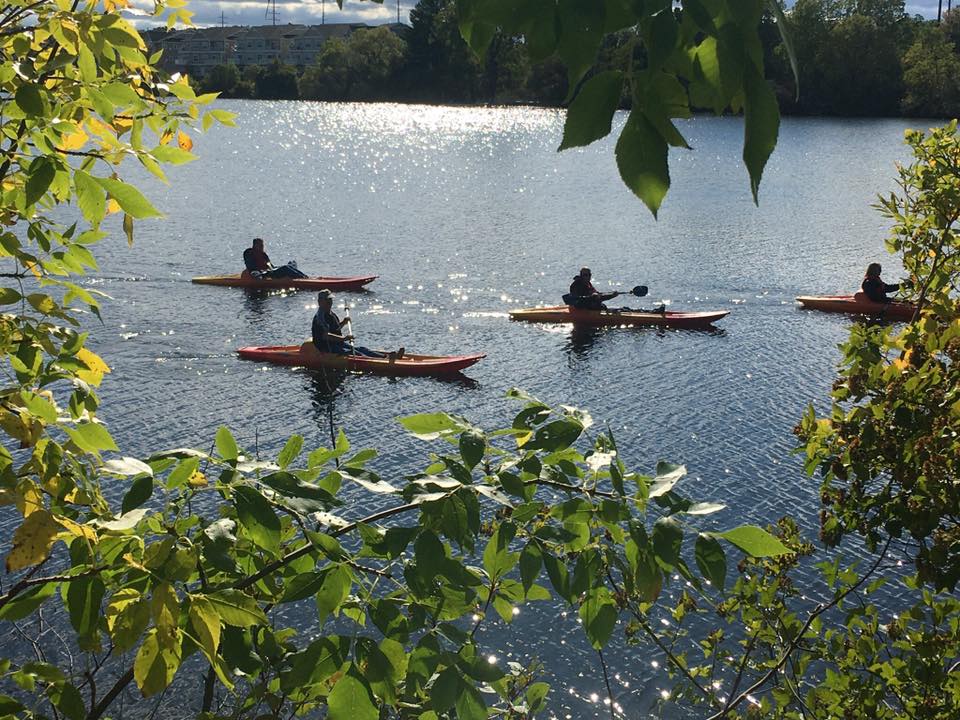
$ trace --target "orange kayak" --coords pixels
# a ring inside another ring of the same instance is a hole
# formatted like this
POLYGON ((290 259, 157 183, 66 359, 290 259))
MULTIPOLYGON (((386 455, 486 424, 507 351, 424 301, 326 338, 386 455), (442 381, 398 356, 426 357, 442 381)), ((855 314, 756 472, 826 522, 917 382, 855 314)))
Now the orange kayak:
POLYGON ((796 299, 804 308, 829 312, 875 316, 891 320, 910 321, 917 307, 909 303, 894 302, 886 303, 879 303, 871 301, 862 292, 854 295, 834 296, 798 296, 796 299))
POLYGON ((325 289, 346 291, 359 290, 379 276, 325 277, 297 278, 267 278, 257 279, 245 271, 241 274, 214 276, 201 276, 192 278, 192 282, 198 284, 263 289, 299 289, 316 290, 325 289))
POLYGON ((237 353, 243 359, 316 369, 326 368, 393 376, 430 376, 455 374, 485 358, 484 353, 460 356, 437 356, 406 354, 401 359, 376 358, 321 352, 309 341, 297 346, 255 346, 238 348, 237 353))
POLYGON ((512 320, 548 323, 569 323, 594 326, 649 326, 688 329, 708 328, 714 322, 728 315, 730 311, 688 312, 672 312, 658 313, 624 310, 591 310, 577 309, 565 306, 541 307, 510 311, 509 315, 512 320))

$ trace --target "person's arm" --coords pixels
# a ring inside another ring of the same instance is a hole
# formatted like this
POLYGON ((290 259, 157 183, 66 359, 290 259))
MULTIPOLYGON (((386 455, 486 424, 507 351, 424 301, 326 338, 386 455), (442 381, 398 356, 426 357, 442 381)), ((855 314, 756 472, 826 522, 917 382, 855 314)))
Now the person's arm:
POLYGON ((621 292, 615 291, 608 293, 596 293, 601 301, 605 301, 610 300, 620 295, 621 292))
POLYGON ((894 284, 884 284, 883 287, 885 293, 888 293, 898 291, 902 285, 899 283, 894 284))

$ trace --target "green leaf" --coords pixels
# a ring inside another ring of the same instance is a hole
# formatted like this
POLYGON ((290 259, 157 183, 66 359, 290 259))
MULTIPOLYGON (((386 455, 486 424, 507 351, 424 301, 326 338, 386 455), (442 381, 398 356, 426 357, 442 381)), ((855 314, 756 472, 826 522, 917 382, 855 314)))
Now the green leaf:
POLYGON ((160 145, 151 150, 150 154, 158 161, 175 165, 179 165, 187 163, 197 159, 196 155, 179 147, 171 145, 160 145))
POLYGON ((560 34, 558 44, 558 53, 568 71, 569 93, 568 97, 572 95, 581 79, 594 63, 599 46, 602 39, 605 21, 605 10, 604 3, 593 0, 558 0, 557 7, 560 34))
POLYGON ((116 179, 95 177, 93 179, 119 204, 123 211, 135 218, 140 219, 150 217, 162 217, 162 215, 142 194, 136 187, 116 179))
POLYGON ((503 523, 497 527, 487 544, 482 557, 484 568, 491 579, 500 577, 511 570, 516 565, 519 554, 509 552, 509 545, 516 533, 516 527, 510 523, 503 523))
POLYGON ((652 499, 665 494, 671 490, 681 478, 683 478, 687 473, 685 466, 659 461, 656 470, 656 475, 649 487, 648 493, 648 497, 652 499))
POLYGON ((618 140, 615 151, 618 168, 624 182, 647 206, 656 218, 661 204, 670 186, 670 178, 667 158, 668 152, 667 143, 653 127, 640 110, 634 108, 631 112, 618 140))
POLYGON ((745 128, 743 158, 749 172, 752 195, 757 204, 759 187, 764 168, 777 143, 780 119, 779 110, 775 93, 769 84, 757 70, 751 67, 746 70, 744 78, 744 124, 745 128))
POLYGON ((398 418, 398 422, 409 432, 419 439, 426 440, 432 440, 441 437, 461 432, 466 429, 461 423, 446 413, 429 413, 419 414, 398 418))
POLYGON ((483 434, 474 430, 467 430, 461 434, 459 441, 459 450, 464 462, 468 468, 472 469, 482 460, 486 450, 486 440, 483 434))
POLYGON ((431 705, 434 711, 440 713, 453 707, 460 692, 461 683, 458 671, 451 666, 441 671, 430 690, 431 705))
POLYGON ((743 525, 736 528, 717 534, 749 555, 757 558, 785 555, 791 552, 778 538, 758 526, 750 525, 743 525))
POLYGON ((41 116, 44 112, 44 104, 37 84, 32 83, 20 86, 16 91, 14 99, 16 104, 23 112, 29 116, 41 116))
POLYGON ((198 596, 191 598, 188 614, 190 622, 194 630, 194 636, 199 642, 201 649, 211 664, 216 663, 220 640, 221 624, 220 617, 214 605, 207 598, 198 596))
POLYGON ((278 456, 278 464, 281 469, 284 469, 292 463, 299 455, 302 449, 303 443, 303 437, 299 435, 293 435, 288 440, 284 447, 278 456))
POLYGON ((20 301, 22 297, 20 293, 11 288, 0 288, 0 305, 12 304, 20 301))
POLYGON ((673 517, 659 518, 654 525, 652 536, 652 543, 654 554, 657 560, 668 568, 675 566, 679 562, 683 533, 682 527, 673 517))
POLYGON ((67 720, 82 720, 86 717, 85 704, 84 700, 77 688, 71 683, 65 683, 59 690, 55 697, 54 703, 67 720))
POLYGON ((107 430, 104 426, 98 423, 89 422, 80 424, 74 428, 64 428, 66 432, 77 446, 83 451, 95 454, 102 450, 118 450, 118 448, 107 430))
POLYGON ((235 461, 238 457, 238 448, 235 439, 227 426, 221 426, 217 431, 215 439, 216 448, 220 456, 227 461, 235 461))
POLYGON ((524 548, 519 557, 519 564, 522 583, 525 593, 529 592, 531 587, 539 575, 542 567, 542 554, 538 544, 531 540, 524 548))
POLYGON ((618 70, 611 70, 597 74, 586 81, 567 111, 564 127, 563 138, 559 150, 563 150, 572 147, 585 146, 609 134, 611 130, 612 118, 620 103, 623 86, 623 74, 618 70))
POLYGON ((316 602, 321 625, 328 614, 336 614, 344 601, 348 597, 353 584, 353 574, 346 565, 336 565, 326 573, 321 586, 316 595, 316 602))
POLYGON ((42 156, 34 159, 28 168, 25 189, 25 201, 28 206, 33 205, 42 198, 49 188, 56 175, 56 167, 50 159, 42 156))
POLYGON ((279 554, 280 544, 280 522, 269 503, 258 490, 248 486, 241 486, 234 489, 234 503, 236 507, 240 524, 254 543, 264 550, 274 555, 279 554))
POLYGON ((139 591, 127 588, 119 590, 111 597, 104 614, 110 636, 114 643, 115 648, 122 653, 132 649, 138 642, 150 619, 150 608, 139 591))
POLYGON ((275 491, 278 495, 274 497, 274 501, 297 512, 306 513, 329 509, 339 503, 333 496, 321 487, 305 482, 288 472, 276 472, 263 477, 260 481, 275 491))
POLYGON ((134 479, 130 489, 124 496, 122 503, 122 513, 125 514, 139 507, 149 500, 153 493, 153 477, 149 475, 142 475, 134 479))
POLYGON ((603 587, 596 587, 590 591, 579 609, 579 615, 583 622, 583 628, 592 646, 596 649, 600 649, 605 646, 611 636, 619 615, 617 608, 608 590, 603 587))
POLYGON ((196 457, 188 457, 180 462, 167 477, 166 482, 167 489, 174 489, 186 485, 191 476, 198 470, 199 466, 200 458, 196 457))
POLYGON ((487 707, 482 697, 476 688, 471 684, 463 683, 456 699, 455 706, 458 720, 488 720, 489 714, 487 707))
POLYGON ((230 589, 220 591, 205 596, 225 624, 237 627, 249 627, 267 624, 267 618, 259 607, 255 599, 238 590, 230 589))
POLYGON ((138 652, 134 662, 134 678, 144 697, 149 697, 165 689, 172 681, 181 662, 181 654, 179 638, 179 631, 175 631, 173 639, 163 639, 158 628, 153 628, 147 635, 138 652))
POLYGON ((526 450, 541 449, 550 452, 555 452, 571 446, 580 436, 584 428, 583 424, 574 418, 563 418, 549 423, 537 429, 532 440, 525 445, 526 450))
POLYGON ((124 456, 124 457, 112 459, 104 463, 103 470, 109 473, 127 477, 131 477, 143 474, 153 476, 153 469, 147 464, 135 458, 124 456))
POLYGON ((46 583, 29 589, 4 604, 0 609, 0 621, 14 621, 19 620, 31 614, 56 592, 57 583, 46 583))
POLYGON ((371 690, 365 679, 360 675, 355 666, 351 665, 349 670, 339 679, 328 696, 327 703, 328 710, 327 715, 328 720, 379 720, 380 715, 371 690))
POLYGON ((717 540, 706 534, 699 534, 695 544, 695 560, 702 575, 715 587, 720 590, 724 590, 726 573, 726 563, 725 554, 721 545, 717 540))

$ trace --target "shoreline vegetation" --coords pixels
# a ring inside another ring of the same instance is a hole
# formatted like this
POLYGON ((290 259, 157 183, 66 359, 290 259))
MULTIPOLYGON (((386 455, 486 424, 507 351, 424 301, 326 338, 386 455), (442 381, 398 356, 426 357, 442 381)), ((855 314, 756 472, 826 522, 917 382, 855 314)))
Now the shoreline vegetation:
MULTIPOLYGON (((497 32, 482 59, 473 54, 459 32, 454 0, 421 0, 410 14, 411 25, 398 33, 384 26, 358 30, 344 38, 327 39, 312 66, 299 67, 278 62, 264 66, 218 65, 203 77, 193 77, 188 66, 186 71, 198 92, 218 92, 224 98, 419 103, 436 105, 566 107, 569 87, 566 70, 557 56, 531 63, 522 38, 497 32)), ((800 0, 787 12, 786 21, 796 55, 800 93, 786 48, 770 10, 763 15, 759 31, 768 81, 775 90, 782 115, 804 116, 953 118, 960 114, 960 9, 945 13, 941 24, 906 14, 902 0, 853 3, 846 0, 800 0)), ((610 34, 601 45, 597 60, 585 79, 622 65, 625 55, 634 52, 634 63, 647 63, 645 48, 632 44, 630 30, 610 34)), ((619 105, 621 109, 631 109, 630 94, 625 91, 619 105)), ((707 102, 699 109, 694 97, 693 109, 711 110, 707 102)))

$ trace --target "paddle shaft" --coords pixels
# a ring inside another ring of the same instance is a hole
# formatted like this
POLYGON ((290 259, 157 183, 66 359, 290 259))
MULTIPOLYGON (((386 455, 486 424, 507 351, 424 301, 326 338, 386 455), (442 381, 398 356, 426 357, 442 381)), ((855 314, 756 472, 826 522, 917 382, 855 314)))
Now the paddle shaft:
POLYGON ((345 303, 344 308, 346 319, 345 317, 346 322, 345 326, 347 331, 346 335, 350 338, 348 342, 350 347, 351 355, 356 354, 355 350, 354 339, 353 341, 352 322, 349 308, 345 303))

